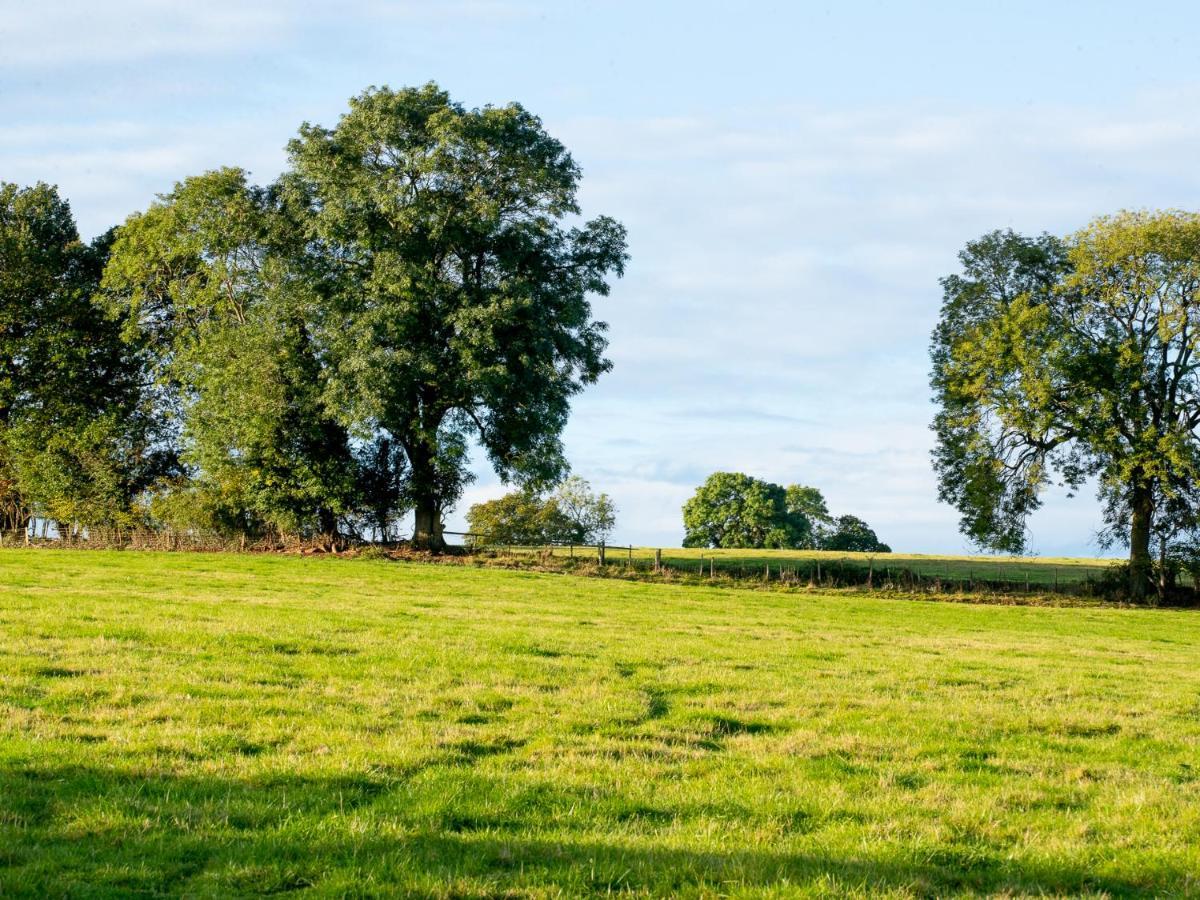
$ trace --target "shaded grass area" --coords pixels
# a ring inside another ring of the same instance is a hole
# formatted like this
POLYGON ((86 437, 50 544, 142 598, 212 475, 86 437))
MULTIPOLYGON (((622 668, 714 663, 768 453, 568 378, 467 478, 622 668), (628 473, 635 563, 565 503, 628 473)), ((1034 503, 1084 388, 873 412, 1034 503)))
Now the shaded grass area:
POLYGON ((253 556, 9 550, 0 561, 0 895, 214 895, 307 891, 316 895, 567 896, 614 892, 650 895, 1189 895, 1200 891, 1200 617, 1183 611, 961 606, 860 596, 757 592, 576 578, 524 572, 353 560, 253 556))

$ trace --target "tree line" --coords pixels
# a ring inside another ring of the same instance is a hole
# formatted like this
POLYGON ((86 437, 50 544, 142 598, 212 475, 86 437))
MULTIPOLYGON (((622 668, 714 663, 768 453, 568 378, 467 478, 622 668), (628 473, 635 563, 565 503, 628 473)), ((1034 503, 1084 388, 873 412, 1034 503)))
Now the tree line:
POLYGON ((318 536, 361 534, 390 540, 403 513, 415 514, 414 543, 442 547, 442 516, 469 483, 468 446, 477 443, 501 477, 536 492, 560 482, 569 470, 560 438, 574 396, 607 371, 605 324, 592 316, 591 298, 606 295, 627 261, 625 230, 609 216, 582 221, 576 195, 582 173, 567 150, 521 105, 466 109, 433 83, 416 89, 371 89, 354 98, 335 128, 304 124, 289 144, 287 170, 268 186, 253 185, 241 169, 226 168, 185 179, 151 206, 89 244, 82 243, 68 204, 51 186, 0 184, 0 530, 21 532, 35 516, 56 523, 61 533, 164 526, 228 534, 318 536))

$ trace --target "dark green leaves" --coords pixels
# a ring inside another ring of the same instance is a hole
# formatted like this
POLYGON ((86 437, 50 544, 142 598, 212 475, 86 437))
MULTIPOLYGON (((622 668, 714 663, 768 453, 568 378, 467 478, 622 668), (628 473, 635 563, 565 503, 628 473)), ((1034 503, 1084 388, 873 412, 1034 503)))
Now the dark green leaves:
POLYGON ((462 483, 437 472, 449 458, 441 449, 469 436, 482 445, 500 476, 536 487, 552 484, 567 472, 559 437, 569 414, 571 397, 606 371, 604 325, 592 319, 589 295, 607 293, 609 275, 621 274, 626 256, 624 228, 608 217, 568 228, 563 220, 576 214, 579 170, 563 146, 544 131, 539 120, 518 105, 466 110, 433 85, 406 90, 373 89, 356 98, 333 130, 306 125, 289 147, 293 168, 284 189, 307 204, 306 228, 327 304, 322 339, 329 351, 328 395, 342 422, 360 434, 381 430, 403 447, 410 463, 410 494, 433 526, 462 483))

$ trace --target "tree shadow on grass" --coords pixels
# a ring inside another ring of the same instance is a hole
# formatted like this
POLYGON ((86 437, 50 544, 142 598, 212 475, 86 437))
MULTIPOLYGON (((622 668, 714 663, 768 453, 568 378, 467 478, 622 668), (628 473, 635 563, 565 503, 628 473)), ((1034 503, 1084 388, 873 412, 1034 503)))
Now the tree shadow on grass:
MULTIPOLYGON (((639 806, 626 799, 544 784, 522 787, 462 768, 444 768, 414 783, 417 773, 370 774, 323 778, 277 776, 248 779, 137 774, 96 768, 29 766, 0 771, 0 895, 176 896, 279 893, 314 888, 328 892, 440 894, 494 896, 551 888, 569 895, 624 892, 697 894, 817 885, 826 893, 902 891, 917 895, 1021 893, 1126 896, 1185 894, 1197 887, 1188 873, 1176 867, 1144 868, 1141 876, 1124 878, 1093 873, 1070 859, 1040 865, 1011 859, 1001 848, 962 844, 843 857, 829 854, 735 849, 709 851, 683 848, 671 825, 704 811, 639 806), (584 813, 564 820, 566 809, 584 813), (613 837, 596 838, 607 826, 613 837)), ((807 815, 801 832, 817 828, 807 815)))

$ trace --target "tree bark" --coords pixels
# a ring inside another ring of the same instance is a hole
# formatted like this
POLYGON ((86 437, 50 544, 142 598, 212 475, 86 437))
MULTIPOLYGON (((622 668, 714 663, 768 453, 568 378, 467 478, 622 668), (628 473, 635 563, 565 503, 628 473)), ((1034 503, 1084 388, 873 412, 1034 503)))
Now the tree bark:
POLYGON ((338 537, 337 518, 333 511, 327 507, 322 507, 317 510, 318 528, 322 542, 331 550, 337 549, 338 543, 338 537))
POLYGON ((443 525, 441 519, 441 501, 436 488, 435 463, 432 450, 419 440, 405 445, 410 467, 415 518, 412 544, 415 548, 437 552, 444 550, 446 546, 443 534, 443 525))
POLYGON ((1131 509, 1130 555, 1129 564, 1129 591, 1131 599, 1136 602, 1144 601, 1152 579, 1152 558, 1150 552, 1150 536, 1153 513, 1153 500, 1150 490, 1145 487, 1139 486, 1134 488, 1131 509))
POLYGON ((415 507, 415 522, 412 543, 415 548, 439 552, 445 549, 446 545, 443 535, 443 525, 441 519, 439 506, 436 499, 432 496, 418 497, 415 507))

